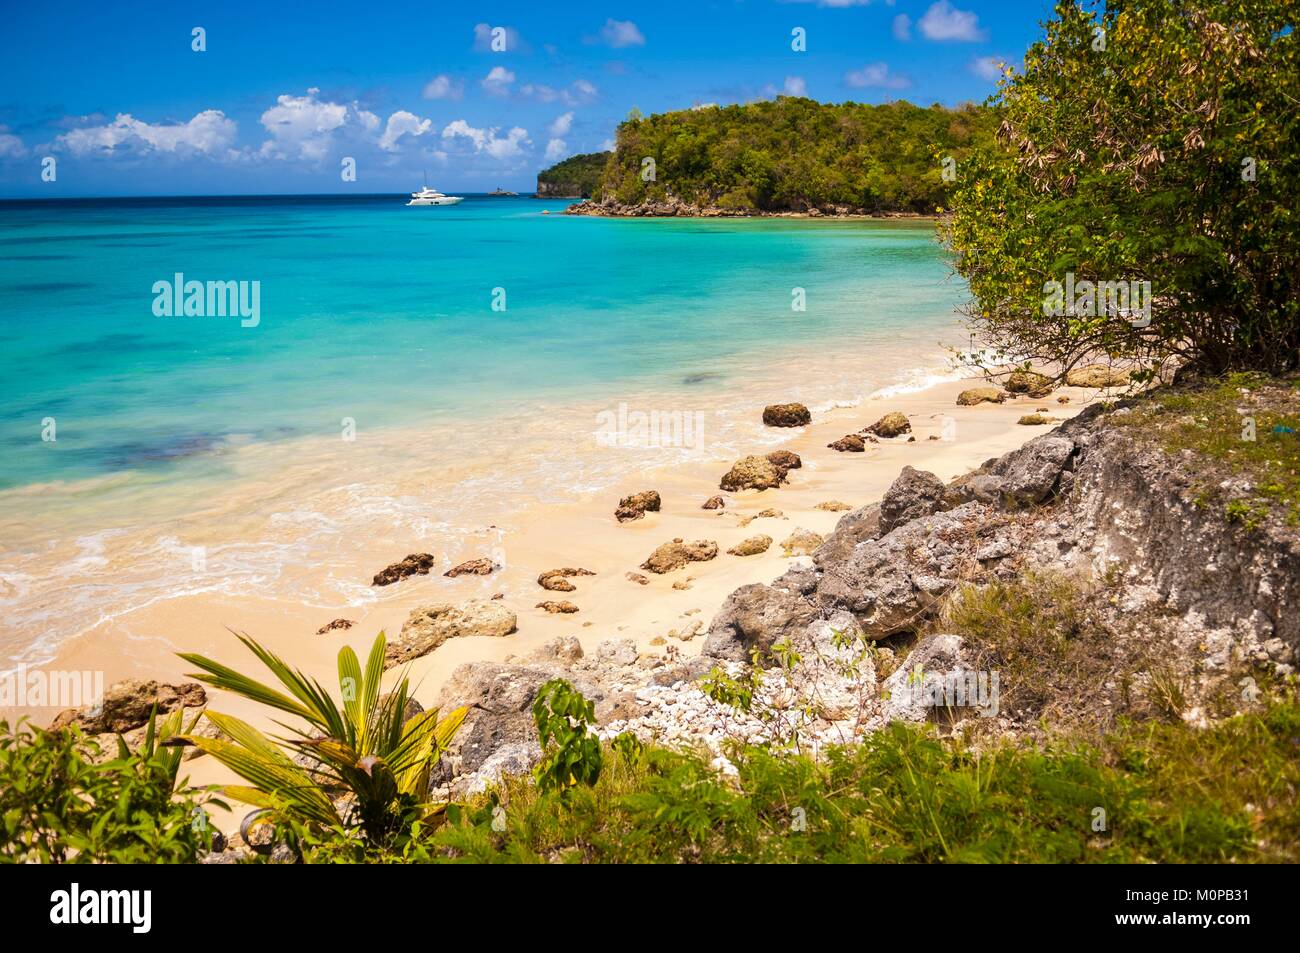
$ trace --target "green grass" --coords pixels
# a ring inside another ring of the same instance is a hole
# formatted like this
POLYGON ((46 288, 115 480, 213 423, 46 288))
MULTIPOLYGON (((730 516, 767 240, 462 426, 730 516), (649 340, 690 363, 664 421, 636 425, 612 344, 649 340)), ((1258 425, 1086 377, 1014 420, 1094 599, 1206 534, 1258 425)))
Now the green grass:
POLYGON ((821 761, 751 749, 734 754, 740 776, 727 780, 712 769, 706 754, 647 748, 636 754, 607 749, 603 774, 594 786, 570 790, 567 803, 519 778, 453 812, 453 820, 433 836, 426 859, 486 862, 1127 862, 1295 861, 1300 858, 1300 818, 1295 799, 1300 777, 1300 707, 1288 699, 1199 731, 1180 723, 1127 724, 1101 740, 1059 739, 1037 749, 1007 741, 980 747, 958 737, 940 738, 931 729, 895 725, 855 747, 835 750, 821 761))
POLYGON ((1115 418, 1115 424, 1148 432, 1172 455, 1188 450, 1197 456, 1199 479, 1197 499, 1200 504, 1221 507, 1225 519, 1253 531, 1275 515, 1291 527, 1300 523, 1300 380, 1241 373, 1193 387, 1160 389, 1138 403, 1131 414, 1115 418), (1244 478, 1252 484, 1246 492, 1226 495, 1219 485, 1226 479, 1244 478), (1250 441, 1245 418, 1254 418, 1255 439, 1250 441))

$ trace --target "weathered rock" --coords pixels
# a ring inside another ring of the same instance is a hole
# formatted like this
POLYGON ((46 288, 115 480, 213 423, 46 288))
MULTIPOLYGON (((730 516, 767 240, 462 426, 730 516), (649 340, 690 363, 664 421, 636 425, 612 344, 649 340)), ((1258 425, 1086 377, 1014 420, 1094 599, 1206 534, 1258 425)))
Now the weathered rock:
POLYGON ((811 414, 805 405, 797 403, 767 405, 763 412, 763 423, 768 426, 777 427, 795 427, 807 425, 811 422, 811 414))
POLYGON ((783 480, 789 470, 802 468, 802 462, 798 454, 788 450, 778 450, 767 454, 765 458, 781 471, 783 480))
POLYGON ((346 630, 351 628, 355 623, 351 620, 340 618, 327 623, 317 630, 316 635, 323 635, 331 631, 338 630, 346 630))
POLYGON ((1003 478, 1002 497, 1003 504, 1012 507, 1034 505, 1043 502, 1056 490, 1062 475, 1070 465, 1076 450, 1075 440, 1065 436, 1050 433, 1031 440, 1020 448, 1001 457, 987 468, 991 474, 1003 478))
POLYGON ((460 604, 440 603, 418 607, 412 610, 403 626, 397 641, 388 644, 386 650, 385 669, 428 654, 450 638, 468 636, 502 637, 515 631, 517 620, 516 614, 499 602, 491 600, 470 600, 460 604))
POLYGON ((499 567, 491 559, 483 557, 474 559, 461 563, 445 572, 443 576, 453 578, 465 575, 489 575, 499 567))
POLYGON ((549 600, 537 603, 535 607, 544 609, 548 614, 572 614, 579 612, 579 607, 573 603, 566 600, 560 601, 555 601, 549 600))
POLYGON ((830 448, 840 452, 865 452, 865 441, 860 435, 854 434, 849 434, 827 445, 830 448))
POLYGON ((905 631, 911 631, 934 610, 938 599, 955 585, 968 561, 975 541, 972 525, 979 525, 989 510, 981 503, 968 503, 949 511, 935 513, 898 526, 880 539, 864 541, 851 549, 846 557, 834 563, 823 563, 814 599, 823 610, 846 609, 857 618, 864 636, 875 640, 905 631))
POLYGON ((624 638, 614 640, 607 640, 597 644, 596 656, 599 661, 610 664, 622 666, 627 666, 635 664, 640 656, 633 639, 624 638))
POLYGON ((594 572, 581 568, 565 567, 546 571, 539 575, 537 579, 538 585, 547 590, 567 592, 575 591, 576 587, 567 580, 571 577, 594 576, 594 572))
POLYGON ((752 515, 739 516, 737 520, 737 526, 743 528, 758 519, 769 518, 785 519, 783 512, 774 508, 765 508, 764 510, 752 515))
POLYGON ((879 437, 890 438, 911 432, 911 426, 906 416, 900 412, 889 412, 864 430, 879 437))
POLYGON ((785 556, 795 556, 810 555, 825 541, 821 535, 803 528, 798 528, 781 543, 785 556))
POLYGON ((727 550, 729 554, 740 556, 747 556, 760 554, 767 551, 772 543, 772 537, 765 535, 758 535, 747 539, 727 550))
MULTIPOLYGON (((977 713, 978 691, 966 693, 967 673, 972 671, 973 660, 962 639, 956 635, 937 634, 926 637, 917 643, 900 666, 882 683, 883 715, 889 721, 920 722, 945 714, 951 717, 977 713), (951 706, 956 701, 969 702, 963 707, 951 706), (955 690, 960 681, 961 694, 958 698, 955 690), (935 706, 937 700, 943 707, 935 706)), ((990 707, 984 710, 995 713, 990 707)))
POLYGON ((849 504, 836 500, 819 503, 815 505, 815 509, 833 512, 839 512, 851 510, 852 508, 849 504))
POLYGON ((1129 372, 1117 370, 1103 365, 1090 365, 1083 367, 1073 368, 1066 374, 1066 383, 1070 386, 1097 388, 1117 387, 1127 385, 1130 381, 1129 372))
POLYGON ((75 725, 88 734, 100 734, 109 732, 124 733, 147 724, 156 706, 159 717, 183 708, 196 709, 206 706, 208 697, 199 683, 161 684, 152 680, 128 679, 114 684, 105 692, 100 705, 60 712, 49 727, 52 731, 75 725))
POLYGON ((862 542, 878 538, 881 534, 880 503, 875 503, 852 511, 841 517, 833 530, 812 554, 814 563, 819 569, 836 565, 847 557, 854 547, 862 542))
POLYGON ((898 477, 886 492, 880 504, 880 532, 883 536, 896 527, 939 511, 945 508, 945 485, 935 474, 905 466, 898 477))
POLYGON ((1022 369, 1018 369, 1010 374, 1004 383, 1005 390, 1015 394, 1025 394, 1032 398, 1039 398, 1044 397, 1051 393, 1052 383, 1049 378, 1039 373, 1022 369))
POLYGON ((670 542, 663 544, 657 548, 640 568, 659 574, 663 574, 683 567, 691 562, 712 560, 717 556, 718 548, 716 542, 702 540, 686 543, 679 537, 670 542))
POLYGON ((452 740, 445 758, 448 774, 467 775, 477 771, 495 754, 507 745, 538 743, 531 709, 538 689, 552 678, 563 675, 590 700, 600 703, 606 694, 599 684, 581 675, 549 664, 507 665, 479 662, 462 665, 454 670, 441 692, 437 708, 442 712, 450 712, 463 705, 469 708, 465 721, 452 740))
POLYGON ((433 567, 435 559, 431 553, 410 554, 400 562, 392 564, 373 577, 372 586, 384 586, 392 584, 412 575, 427 575, 433 567))
POLYGON ((963 406, 972 406, 983 402, 1004 403, 1007 394, 999 388, 989 387, 976 387, 964 390, 958 395, 957 404, 963 406))
POLYGON ((703 649, 704 656, 748 663, 753 649, 766 654, 774 643, 803 629, 819 617, 816 608, 801 594, 774 586, 752 584, 743 586, 731 593, 711 623, 703 649))
POLYGON ((639 573, 629 571, 624 575, 628 580, 641 585, 648 585, 650 581, 649 578, 639 573))
POLYGON ((754 489, 761 490, 775 488, 786 480, 787 471, 777 466, 765 457, 751 455, 737 461, 720 482, 720 489, 732 492, 744 489, 754 489))
POLYGON ((546 643, 530 654, 529 659, 533 661, 572 663, 584 658, 584 653, 580 641, 574 636, 557 637, 546 643))
POLYGON ((1005 481, 1000 477, 980 471, 976 471, 959 477, 950 483, 946 489, 945 502, 950 507, 974 500, 985 503, 995 503, 999 501, 1005 481))
POLYGON ((723 497, 716 495, 711 497, 703 504, 701 508, 707 510, 713 510, 725 508, 725 501, 723 497))
POLYGON ((647 511, 656 512, 660 511, 661 505, 661 499, 658 491, 651 490, 639 492, 621 499, 615 514, 620 523, 643 518, 647 511))
POLYGON ((1039 426, 1046 425, 1058 422, 1057 418, 1052 417, 1041 413, 1033 413, 1035 414, 1023 415, 1018 419, 1017 424, 1027 426, 1039 426))

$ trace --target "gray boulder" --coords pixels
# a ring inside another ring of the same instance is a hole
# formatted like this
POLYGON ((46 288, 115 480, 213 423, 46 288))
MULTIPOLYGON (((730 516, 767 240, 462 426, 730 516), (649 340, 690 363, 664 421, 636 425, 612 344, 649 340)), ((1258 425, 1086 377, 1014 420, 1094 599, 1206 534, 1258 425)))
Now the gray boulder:
POLYGON ((797 591, 758 584, 750 584, 739 588, 730 595, 710 625, 702 654, 714 658, 743 662, 749 661, 754 648, 765 654, 776 641, 800 632, 820 616, 815 606, 797 591))
POLYGON ((911 521, 937 512, 945 508, 945 484, 931 472, 917 470, 910 466, 905 466, 898 477, 886 492, 880 504, 880 531, 883 536, 895 528, 911 521))

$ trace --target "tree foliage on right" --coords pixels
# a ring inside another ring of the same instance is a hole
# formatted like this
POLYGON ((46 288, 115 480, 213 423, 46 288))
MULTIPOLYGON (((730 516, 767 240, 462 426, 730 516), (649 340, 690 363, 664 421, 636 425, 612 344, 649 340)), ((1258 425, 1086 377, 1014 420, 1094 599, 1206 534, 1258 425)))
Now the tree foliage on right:
POLYGON ((974 332, 997 353, 1070 365, 1101 355, 1149 363, 1190 362, 1207 373, 1250 368, 1279 374, 1300 364, 1300 233, 1300 54, 1296 32, 1297 0, 1112 0, 1104 5, 1061 1, 1019 70, 1008 68, 991 103, 1000 118, 997 140, 958 163, 946 231, 957 269, 968 281, 975 301, 969 312, 974 332), (1149 281, 1150 314, 1115 306, 1116 295, 1097 294, 1102 286, 1136 288, 1149 281))

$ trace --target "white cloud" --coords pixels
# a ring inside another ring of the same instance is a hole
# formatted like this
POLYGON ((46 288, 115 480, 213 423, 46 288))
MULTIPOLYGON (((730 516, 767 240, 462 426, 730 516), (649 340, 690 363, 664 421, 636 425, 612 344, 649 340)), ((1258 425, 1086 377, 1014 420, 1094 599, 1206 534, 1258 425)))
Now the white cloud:
POLYGON ((481 85, 485 92, 491 95, 500 96, 508 95, 510 85, 514 83, 516 77, 512 71, 500 66, 496 66, 491 69, 485 78, 481 81, 481 85))
POLYGON ((498 137, 498 127, 483 129, 470 126, 464 119, 458 119, 447 125, 440 134, 444 140, 463 138, 470 140, 476 152, 484 152, 496 159, 504 159, 517 157, 523 154, 523 147, 532 145, 526 130, 520 127, 513 127, 502 137, 498 137))
POLYGON ((616 143, 614 139, 610 138, 605 139, 600 146, 601 151, 614 151, 616 147, 616 143))
POLYGON ((616 49, 632 46, 644 46, 646 41, 644 36, 633 21, 622 21, 612 18, 608 18, 600 31, 599 42, 616 49))
POLYGON ((361 108, 356 102, 348 104, 318 100, 319 88, 311 87, 304 96, 282 95, 277 98, 276 105, 266 110, 259 119, 272 138, 263 143, 259 154, 263 157, 300 158, 312 161, 323 159, 331 150, 336 132, 375 133, 382 123, 377 114, 361 108))
POLYGON ((527 49, 527 45, 520 34, 515 28, 506 26, 496 26, 486 23, 479 23, 474 26, 474 38, 473 49, 478 52, 520 52, 527 49), (493 51, 492 46, 493 37, 492 32, 495 28, 504 30, 504 49, 499 51, 493 51))
MULTIPOLYGON (((844 8, 859 6, 868 6, 873 0, 782 0, 782 2, 793 3, 815 3, 821 7, 844 8)), ((886 0, 886 2, 892 5, 892 0, 886 0)))
POLYGON ((238 125, 218 110, 204 110, 185 123, 151 124, 137 119, 126 113, 118 114, 112 123, 75 129, 56 137, 55 145, 66 149, 76 155, 111 154, 121 147, 141 152, 194 153, 213 155, 225 152, 234 144, 238 125))
POLYGON ((985 32, 979 28, 977 13, 958 10, 947 0, 940 0, 930 6, 917 24, 923 36, 930 40, 941 41, 975 42, 985 39, 985 32))
POLYGON ((891 89, 898 89, 905 88, 910 85, 910 81, 907 77, 891 73, 887 64, 881 62, 867 65, 859 69, 845 74, 844 81, 848 86, 860 88, 867 87, 877 87, 891 89))
POLYGON ((911 37, 910 29, 911 27, 911 18, 905 14, 899 14, 893 18, 892 25, 892 34, 894 38, 900 41, 910 41, 911 37))
POLYGON ((785 78, 783 86, 783 90, 786 95, 798 97, 803 97, 807 96, 807 86, 804 78, 796 76, 790 76, 785 78))
POLYGON ((553 138, 548 141, 545 151, 545 160, 553 162, 558 160, 564 155, 567 150, 567 146, 564 140, 557 138, 553 138))
POLYGON ((574 112, 570 111, 559 115, 549 126, 549 134, 554 137, 561 137, 567 134, 572 127, 574 116, 574 112))
POLYGON ((431 130, 433 124, 431 119, 423 119, 407 111, 399 110, 390 115, 383 133, 378 142, 379 148, 390 152, 397 151, 397 144, 401 137, 407 135, 414 137, 422 136, 431 130))
POLYGON ((460 100, 463 96, 463 85, 446 74, 439 74, 429 81, 423 89, 423 98, 434 100, 460 100))
POLYGON ((20 138, 10 133, 8 127, 0 124, 0 158, 10 157, 15 158, 21 157, 26 154, 26 148, 20 138))
POLYGON ((544 103, 562 102, 569 106, 583 105, 592 101, 598 93, 597 87, 586 80, 580 79, 563 90, 543 84, 528 83, 520 87, 519 91, 522 96, 544 103))
POLYGON ((997 56, 988 56, 974 59, 969 65, 971 72, 982 79, 989 81, 997 81, 1003 74, 1002 65, 1005 61, 1005 57, 997 56))

